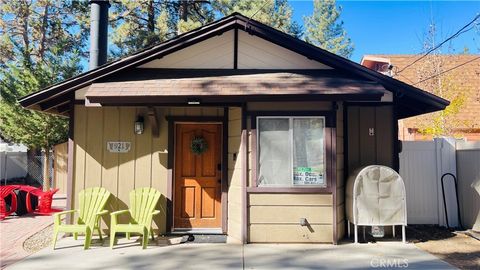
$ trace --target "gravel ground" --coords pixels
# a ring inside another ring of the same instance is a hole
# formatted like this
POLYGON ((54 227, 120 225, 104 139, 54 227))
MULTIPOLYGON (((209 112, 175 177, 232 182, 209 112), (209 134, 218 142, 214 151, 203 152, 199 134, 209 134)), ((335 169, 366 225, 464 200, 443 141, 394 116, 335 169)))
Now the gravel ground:
POLYGON ((29 238, 23 243, 23 249, 29 253, 33 253, 38 251, 51 245, 52 238, 53 234, 53 224, 52 224, 29 238))

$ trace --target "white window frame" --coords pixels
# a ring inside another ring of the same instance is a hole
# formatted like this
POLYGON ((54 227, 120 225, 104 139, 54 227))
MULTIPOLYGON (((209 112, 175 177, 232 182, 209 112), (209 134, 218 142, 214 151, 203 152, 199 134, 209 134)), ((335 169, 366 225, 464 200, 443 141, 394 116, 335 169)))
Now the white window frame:
POLYGON ((298 187, 303 188, 327 188, 328 184, 327 170, 326 147, 326 116, 256 116, 256 138, 257 136, 256 143, 256 164, 255 164, 257 173, 259 170, 259 157, 260 151, 258 151, 260 148, 260 138, 259 119, 289 119, 289 132, 290 150, 291 156, 290 160, 291 176, 291 186, 259 186, 258 176, 257 174, 257 179, 255 179, 257 187, 286 188, 294 188, 298 187), (303 119, 323 119, 324 126, 323 127, 323 140, 324 138, 323 147, 324 179, 324 184, 314 185, 299 185, 294 184, 294 167, 293 169, 294 161, 294 148, 293 119, 303 119))

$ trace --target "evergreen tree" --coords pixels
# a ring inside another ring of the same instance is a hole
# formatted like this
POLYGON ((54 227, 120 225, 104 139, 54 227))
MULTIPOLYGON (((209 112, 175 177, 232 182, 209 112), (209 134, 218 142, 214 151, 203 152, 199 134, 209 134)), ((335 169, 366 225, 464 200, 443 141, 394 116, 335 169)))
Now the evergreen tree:
POLYGON ((239 12, 247 17, 252 17, 256 20, 286 33, 291 34, 292 28, 292 23, 291 19, 292 13, 292 9, 286 0, 220 0, 212 2, 213 8, 223 16, 227 16, 234 12, 239 12))
POLYGON ((337 8, 335 0, 314 0, 314 9, 312 15, 304 17, 305 34, 305 41, 319 47, 344 57, 349 58, 353 51, 353 44, 347 34, 343 27, 343 22, 338 20, 341 12, 341 7, 337 8))
POLYGON ((111 2, 109 17, 110 24, 112 31, 110 38, 113 45, 111 49, 111 53, 114 58, 129 54, 136 51, 160 42, 170 39, 178 34, 189 31, 215 20, 213 12, 209 6, 209 1, 191 0, 174 1, 166 0, 146 0, 140 1, 122 0, 120 1, 111 2))
MULTIPOLYGON (((22 108, 18 103, 19 98, 54 83, 78 74, 82 69, 80 61, 80 56, 86 56, 85 43, 88 32, 84 21, 88 12, 88 7, 86 3, 74 1, 21 1, 4 2, 0 7, 0 96, 0 126, 1 136, 11 142, 24 144, 32 150, 44 150, 44 165, 49 164, 49 155, 46 155, 53 145, 66 140, 68 129, 68 121, 64 118, 53 115, 36 112, 22 108)), ((46 165, 44 171, 44 187, 49 189, 48 170, 46 165)))

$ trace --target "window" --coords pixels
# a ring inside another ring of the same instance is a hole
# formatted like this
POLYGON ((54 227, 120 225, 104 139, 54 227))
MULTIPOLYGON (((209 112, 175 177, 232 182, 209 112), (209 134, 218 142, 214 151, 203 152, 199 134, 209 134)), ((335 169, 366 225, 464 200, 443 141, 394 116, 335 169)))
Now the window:
POLYGON ((257 117, 258 158, 258 177, 257 182, 259 187, 280 187, 307 186, 326 187, 325 136, 325 117, 257 117))

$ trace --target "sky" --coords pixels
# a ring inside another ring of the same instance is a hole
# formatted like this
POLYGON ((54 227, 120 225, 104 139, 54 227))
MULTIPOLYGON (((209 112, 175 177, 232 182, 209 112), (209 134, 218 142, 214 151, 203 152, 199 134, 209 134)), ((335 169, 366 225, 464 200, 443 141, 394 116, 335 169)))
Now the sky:
MULTIPOLYGON (((439 43, 447 38, 469 22, 480 12, 480 0, 476 1, 341 1, 337 0, 337 4, 343 8, 340 18, 344 23, 344 27, 354 44, 354 50, 351 60, 359 62, 364 54, 416 54, 421 53, 424 33, 426 33, 433 18, 437 27, 439 43)), ((470 53, 480 54, 480 24, 474 29, 467 32, 441 47, 441 53, 458 53, 463 52, 465 47, 469 48, 470 53)), ((293 10, 293 19, 302 24, 303 16, 311 14, 313 7, 313 1, 289 0, 293 10)))

